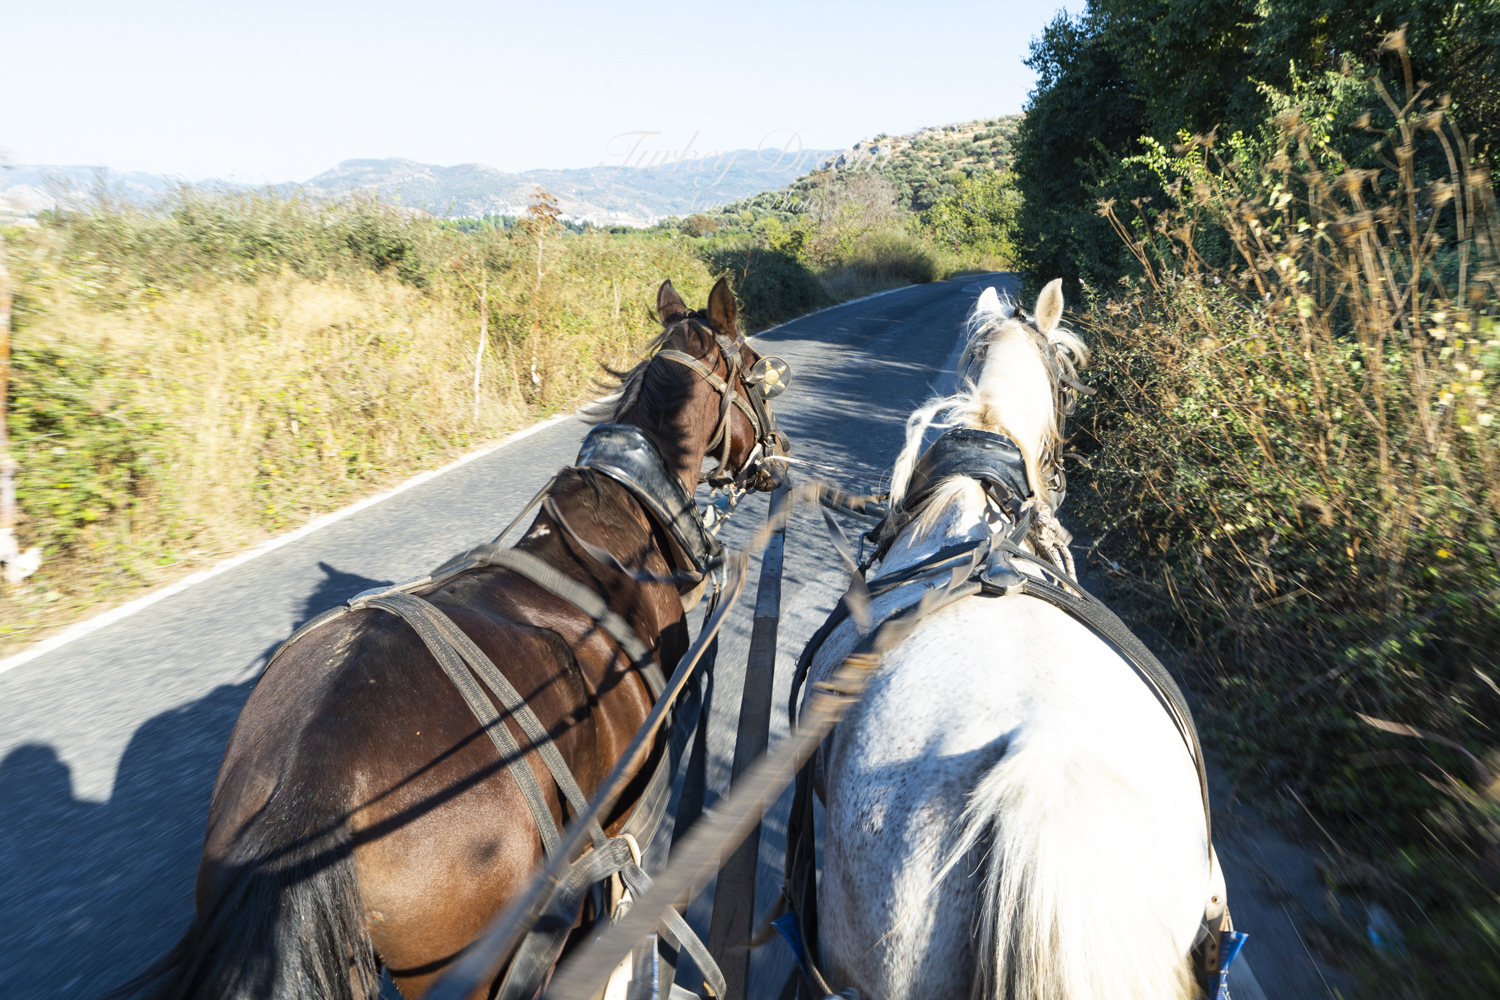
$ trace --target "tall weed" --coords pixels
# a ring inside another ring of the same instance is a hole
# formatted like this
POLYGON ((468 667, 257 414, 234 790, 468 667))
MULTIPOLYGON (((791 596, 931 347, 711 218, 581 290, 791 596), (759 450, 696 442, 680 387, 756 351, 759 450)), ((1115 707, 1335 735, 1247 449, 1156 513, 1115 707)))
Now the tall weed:
POLYGON ((1271 159, 1259 165, 1202 137, 1163 157, 1175 204, 1156 214, 1099 206, 1143 271, 1092 315, 1100 397, 1083 412, 1092 453, 1079 508, 1133 613, 1191 651, 1204 721, 1237 780, 1290 817, 1311 810, 1328 836, 1325 874, 1338 904, 1321 929, 1324 944, 1365 975, 1371 992, 1393 996, 1500 995, 1500 754, 1500 695, 1494 661, 1500 638, 1500 227, 1490 169, 1406 67, 1397 98, 1376 79, 1383 106, 1362 121, 1382 168, 1353 167, 1295 109, 1281 115, 1271 159), (1365 926, 1374 905, 1397 915, 1406 945, 1374 946, 1365 926))
POLYGON ((106 204, 49 219, 44 227, 8 232, 5 250, 17 291, 9 422, 19 473, 20 538, 44 549, 44 566, 27 588, 0 595, 0 641, 23 639, 86 606, 305 519, 587 396, 601 364, 624 365, 650 332, 648 314, 659 281, 670 276, 691 300, 705 298, 714 276, 690 240, 597 233, 544 237, 538 262, 535 235, 521 227, 462 234, 377 203, 310 204, 265 195, 210 197, 186 188, 153 211, 106 204), (475 380, 481 318, 488 334, 475 380))

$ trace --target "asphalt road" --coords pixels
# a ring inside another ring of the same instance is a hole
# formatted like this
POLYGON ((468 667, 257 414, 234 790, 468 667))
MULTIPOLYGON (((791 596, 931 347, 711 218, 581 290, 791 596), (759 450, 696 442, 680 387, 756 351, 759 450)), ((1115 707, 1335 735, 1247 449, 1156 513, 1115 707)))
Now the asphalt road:
MULTIPOLYGON (((586 428, 569 419, 144 609, 139 613, 0 675, 0 999, 84 997, 125 980, 173 944, 192 913, 192 887, 211 787, 228 734, 266 658, 297 625, 361 590, 423 573, 455 552, 491 538, 557 468, 572 461, 586 428)), ((815 314, 766 333, 756 347, 789 360, 795 382, 775 406, 804 470, 858 491, 880 483, 901 442, 904 419, 936 389, 949 390, 959 324, 975 298, 973 278, 904 289, 815 314)), ((804 508, 795 515, 787 536, 772 743, 786 732, 786 691, 797 654, 844 589, 818 515, 804 508)), ((758 568, 752 564, 747 593, 726 627, 716 678, 710 733, 709 804, 727 786, 758 568)), ((763 832, 758 906, 768 908, 778 891, 786 795, 763 832)), ((790 962, 785 945, 775 941, 756 951, 752 973, 756 996, 775 996, 790 962)), ((732 545, 764 520, 767 500, 756 498, 742 506, 723 538, 732 545)), ((1247 954, 1259 969, 1294 958, 1257 950, 1253 928, 1247 954)), ((696 901, 688 916, 706 934, 711 891, 696 901)), ((1276 1000, 1302 992, 1275 990, 1276 1000)))

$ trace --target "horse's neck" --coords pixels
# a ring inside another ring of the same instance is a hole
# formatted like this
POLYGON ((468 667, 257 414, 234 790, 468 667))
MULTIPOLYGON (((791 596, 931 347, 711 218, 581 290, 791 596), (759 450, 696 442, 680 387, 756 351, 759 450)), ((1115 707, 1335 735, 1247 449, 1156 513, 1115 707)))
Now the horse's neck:
POLYGON ((550 562, 600 593, 615 611, 630 619, 648 642, 681 618, 681 605, 674 586, 657 583, 640 583, 605 566, 564 537, 570 534, 605 550, 626 569, 664 577, 674 570, 673 561, 643 504, 626 488, 609 477, 588 471, 566 470, 550 498, 567 525, 560 525, 547 510, 540 512, 529 531, 516 545, 550 562), (654 607, 654 614, 641 616, 642 607, 654 607))
POLYGON ((971 480, 954 484, 952 488, 939 488, 932 503, 942 503, 944 508, 930 527, 925 517, 908 525, 897 538, 875 572, 875 577, 887 575, 916 564, 944 548, 958 544, 982 539, 994 530, 986 498, 978 483, 971 480))
POLYGON ((633 408, 617 418, 617 422, 636 426, 656 447, 667 469, 676 474, 690 493, 695 493, 707 451, 708 436, 717 425, 716 414, 710 414, 702 420, 690 420, 680 416, 674 423, 663 428, 642 420, 633 408), (709 430, 706 434, 701 428, 709 418, 714 422, 707 423, 709 430))

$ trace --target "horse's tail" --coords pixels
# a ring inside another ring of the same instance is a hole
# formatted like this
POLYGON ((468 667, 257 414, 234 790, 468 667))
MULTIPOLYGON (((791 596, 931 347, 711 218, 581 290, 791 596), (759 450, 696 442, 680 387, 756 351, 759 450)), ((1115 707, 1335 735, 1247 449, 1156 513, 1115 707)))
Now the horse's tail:
POLYGON ((1180 950, 1167 911, 1170 880, 1163 880, 1151 809, 1103 759, 1042 737, 1035 730, 1017 735, 1003 758, 978 782, 964 813, 961 840, 950 861, 950 868, 985 849, 983 901, 978 931, 973 996, 978 1000, 1182 1000, 1195 993, 1189 962, 1180 950))
POLYGON ((345 843, 289 863, 260 861, 222 867, 212 881, 214 889, 177 945, 153 967, 106 997, 148 1000, 376 1000, 380 986, 378 967, 367 933, 352 855, 345 843))

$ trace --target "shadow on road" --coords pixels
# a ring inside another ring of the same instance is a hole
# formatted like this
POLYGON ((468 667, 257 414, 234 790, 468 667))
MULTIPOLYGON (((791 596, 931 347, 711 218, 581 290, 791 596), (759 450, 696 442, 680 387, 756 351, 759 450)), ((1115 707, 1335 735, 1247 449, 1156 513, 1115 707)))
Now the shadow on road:
MULTIPOLYGON (((86 997, 125 981, 167 950, 186 926, 193 910, 193 890, 210 796, 224 747, 255 680, 220 686, 198 699, 152 717, 135 732, 121 758, 111 798, 106 804, 76 798, 71 770, 50 745, 35 743, 16 747, 0 761, 0 907, 0 996, 17 998, 86 997)), ((322 562, 324 578, 306 598, 297 621, 299 625, 359 591, 388 583, 342 572, 322 562)), ((247 666, 263 665, 279 644, 279 640, 247 666)))

